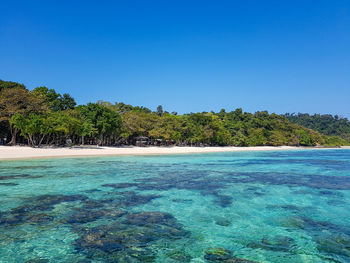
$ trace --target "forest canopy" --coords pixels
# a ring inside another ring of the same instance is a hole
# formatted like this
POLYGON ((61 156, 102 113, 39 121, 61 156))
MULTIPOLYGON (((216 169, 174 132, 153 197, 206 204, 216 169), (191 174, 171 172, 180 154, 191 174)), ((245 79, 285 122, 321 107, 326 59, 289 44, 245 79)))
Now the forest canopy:
POLYGON ((245 112, 240 108, 230 111, 191 113, 179 115, 175 112, 166 112, 160 104, 155 111, 141 106, 134 106, 118 102, 114 103, 102 101, 85 105, 77 105, 74 99, 68 94, 59 94, 55 90, 44 87, 39 87, 29 91, 23 84, 0 80, 0 136, 2 144, 14 145, 18 143, 37 147, 43 145, 65 145, 68 140, 75 145, 92 144, 116 146, 137 144, 144 145, 213 146, 262 146, 266 145, 275 146, 285 145, 298 146, 316 146, 321 145, 330 146, 349 145, 350 139, 350 125, 348 120, 329 115, 279 115, 265 111, 251 113, 245 112))
POLYGON ((288 113, 284 115, 287 119, 293 123, 315 130, 323 134, 330 136, 338 136, 350 142, 350 121, 346 118, 335 115, 335 116, 328 114, 321 115, 319 114, 310 115, 306 113, 293 114, 288 113))

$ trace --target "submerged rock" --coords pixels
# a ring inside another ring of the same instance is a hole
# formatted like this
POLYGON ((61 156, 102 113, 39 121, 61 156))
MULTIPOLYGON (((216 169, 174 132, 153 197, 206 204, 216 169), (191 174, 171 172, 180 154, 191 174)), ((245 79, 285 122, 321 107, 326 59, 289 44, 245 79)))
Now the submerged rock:
POLYGON ((104 204, 104 202, 99 200, 87 199, 88 200, 84 200, 83 203, 82 208, 84 209, 88 209, 103 208, 104 204))
POLYGON ((221 247, 217 247, 219 248, 211 248, 206 251, 204 257, 207 261, 217 263, 215 262, 222 263, 257 263, 257 262, 244 259, 236 257, 233 255, 232 251, 226 249, 221 247))
POLYGON ((329 236, 319 237, 316 240, 317 244, 317 248, 321 253, 332 254, 340 256, 345 257, 345 259, 350 260, 350 240, 349 236, 340 235, 336 236, 331 236, 327 235, 329 236))
POLYGON ((131 194, 133 195, 128 195, 123 197, 119 202, 119 205, 123 207, 134 206, 145 204, 153 200, 154 199, 162 197, 159 195, 143 195, 131 194))
POLYGON ((267 205, 266 208, 269 209, 278 210, 282 210, 280 209, 291 211, 296 213, 298 212, 302 212, 308 209, 308 210, 315 209, 311 207, 306 207, 298 206, 290 204, 281 204, 279 205, 267 205))
POLYGON ((343 258, 344 262, 350 262, 350 228, 339 225, 334 224, 330 222, 324 221, 318 221, 310 218, 304 217, 293 217, 288 219, 285 223, 288 222, 283 226, 287 226, 289 228, 298 228, 302 229, 308 233, 313 239, 317 245, 317 249, 322 253, 334 259, 334 256, 343 258))
POLYGON ((89 210, 83 209, 77 209, 76 212, 69 217, 66 222, 72 224, 81 224, 90 222, 95 221, 102 218, 108 219, 113 218, 117 218, 122 216, 127 213, 125 212, 120 210, 112 209, 89 210))
POLYGON ((7 212, 2 214, 0 218, 0 225, 14 226, 20 224, 41 224, 53 221, 54 217, 45 212, 52 211, 55 205, 64 202, 70 202, 86 200, 87 197, 80 195, 41 195, 27 200, 28 203, 14 208, 7 212))
POLYGON ((217 219, 215 223, 218 225, 223 226, 227 226, 231 225, 231 221, 227 220, 229 219, 224 218, 220 218, 218 219, 217 219))
POLYGON ((219 248, 212 248, 208 249, 205 253, 205 257, 203 257, 207 260, 215 262, 221 262, 225 260, 228 260, 233 258, 233 254, 231 251, 221 247, 217 247, 219 248))
MULTIPOLYGON (((215 177, 211 176, 208 172, 204 171, 190 171, 188 172, 174 172, 165 174, 161 174, 157 177, 153 177, 141 178, 134 181, 140 182, 136 185, 136 189, 141 191, 146 190, 153 190, 164 191, 172 189, 187 190, 197 190, 203 195, 212 195, 216 197, 215 202, 223 207, 229 207, 232 203, 232 197, 227 195, 221 195, 218 190, 224 189, 229 185, 226 183, 230 183, 233 181, 232 178, 220 177, 215 177)), ((178 201, 176 198, 174 201, 178 201)))
POLYGON ((26 178, 31 179, 36 178, 40 178, 43 176, 32 176, 29 174, 14 174, 16 175, 0 176, 0 181, 3 180, 21 179, 26 178))
MULTIPOLYGON (((298 174, 276 173, 241 173, 233 176, 233 177, 236 182, 247 183, 258 183, 277 185, 287 185, 291 187, 296 187, 296 186, 313 188, 318 189, 341 190, 350 190, 350 177, 344 176, 330 176, 326 175, 304 174, 298 174)), ((295 191, 300 193, 304 193, 300 191, 295 191)))
POLYGON ((75 242, 75 247, 77 251, 82 252, 87 255, 88 258, 110 262, 154 262, 156 254, 149 248, 157 242, 157 244, 167 243, 172 240, 183 238, 188 236, 188 232, 182 229, 182 227, 171 214, 156 212, 141 212, 139 213, 127 214, 125 221, 114 221, 109 224, 91 228, 75 227, 76 233, 80 236, 75 242))
POLYGON ((111 187, 117 189, 127 188, 132 187, 138 186, 138 184, 136 183, 119 183, 115 184, 103 184, 102 187, 111 187))
POLYGON ((189 263, 191 261, 192 257, 183 251, 173 251, 169 253, 168 252, 167 256, 175 261, 183 263, 189 263))
POLYGON ((141 212, 137 213, 127 214, 127 219, 125 223, 140 226, 150 225, 155 224, 159 224, 163 225, 172 226, 177 224, 176 220, 171 214, 159 212, 141 212))
POLYGON ((142 212, 138 213, 127 214, 127 218, 124 222, 125 224, 133 226, 137 226, 141 227, 152 228, 156 231, 153 232, 160 237, 171 239, 177 239, 182 238, 188 236, 188 232, 182 229, 182 225, 177 222, 177 221, 171 214, 159 212, 142 212))
POLYGON ((114 196, 111 198, 99 200, 98 201, 103 205, 111 207, 124 208, 132 206, 136 206, 148 203, 154 199, 162 197, 159 195, 141 195, 137 194, 133 191, 127 191, 125 192, 109 193, 109 196, 114 196))
POLYGON ((286 236, 282 236, 278 235, 279 236, 276 236, 272 239, 265 237, 260 241, 262 242, 253 242, 249 244, 248 243, 248 247, 255 249, 260 249, 272 251, 288 252, 293 248, 295 244, 294 239, 286 236))
POLYGON ((224 208, 227 207, 231 206, 232 202, 232 198, 231 196, 223 195, 216 195, 217 199, 218 198, 216 202, 217 203, 222 207, 224 208))
POLYGON ((36 197, 30 201, 34 203, 31 205, 31 209, 36 210, 44 211, 45 210, 51 210, 53 209, 55 205, 65 202, 69 202, 82 201, 89 199, 86 196, 77 194, 78 195, 43 195, 36 197))
POLYGON ((20 184, 15 183, 0 183, 0 185, 5 186, 16 186, 20 184))
POLYGON ((36 259, 31 259, 26 261, 26 263, 46 263, 51 262, 47 259, 41 258, 34 258, 36 259))
POLYGON ((186 203, 194 201, 191 199, 186 199, 176 198, 174 199, 173 199, 170 201, 177 203, 186 203))
POLYGON ((96 189, 90 189, 88 190, 83 191, 86 193, 92 193, 99 192, 102 190, 96 189))
POLYGON ((6 216, 2 216, 0 219, 0 225, 14 226, 20 224, 41 224, 53 221, 54 220, 53 216, 43 213, 9 213, 11 214, 6 214, 6 216))

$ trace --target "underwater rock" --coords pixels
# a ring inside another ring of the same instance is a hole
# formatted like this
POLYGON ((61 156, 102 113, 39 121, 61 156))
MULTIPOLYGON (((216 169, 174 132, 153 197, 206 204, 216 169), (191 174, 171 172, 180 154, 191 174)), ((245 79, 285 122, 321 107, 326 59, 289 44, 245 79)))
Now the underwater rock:
MULTIPOLYGON (((75 241, 75 246, 78 251, 82 250, 86 250, 88 252, 96 250, 99 250, 106 253, 110 253, 124 249, 123 242, 123 237, 118 233, 121 229, 104 225, 98 227, 87 229, 82 230, 81 237, 75 241)), ((100 251, 95 251, 98 252, 100 251)))
POLYGON ((287 210, 295 212, 300 212, 305 210, 306 209, 312 209, 312 207, 301 207, 294 205, 286 204, 282 204, 280 205, 267 205, 266 208, 269 209, 275 209, 279 210, 280 209, 287 210))
POLYGON ((319 189, 342 190, 350 190, 350 177, 344 176, 329 176, 325 175, 305 174, 296 174, 274 173, 242 173, 238 174, 233 174, 232 176, 236 182, 245 183, 257 183, 257 182, 265 184, 282 185, 287 185, 291 187, 295 187, 297 186, 314 188, 319 189))
POLYGON ((104 206, 104 202, 99 200, 89 199, 85 200, 83 202, 82 208, 85 209, 91 209, 102 208, 104 206))
POLYGON ((288 252, 294 247, 295 243, 294 239, 286 236, 282 236, 278 235, 273 238, 274 239, 269 239, 265 237, 260 241, 262 242, 253 242, 247 245, 249 247, 255 249, 260 249, 272 251, 288 252))
POLYGON ((203 257, 207 260, 215 262, 223 262, 221 261, 232 259, 233 255, 233 254, 231 251, 221 247, 217 247, 219 248, 211 248, 206 250, 205 253, 205 257, 203 257))
POLYGON ((336 193, 332 191, 326 190, 323 190, 319 191, 319 194, 322 195, 336 195, 336 193))
POLYGON ((306 227, 306 223, 304 221, 301 217, 290 217, 282 221, 282 226, 287 228, 291 228, 304 229, 306 227))
POLYGON ((40 224, 50 222, 54 220, 55 219, 51 216, 44 213, 32 213, 27 212, 23 213, 8 213, 7 216, 1 216, 0 219, 0 225, 14 226, 20 224, 26 224, 24 223, 31 224, 40 224))
POLYGON ((64 202, 68 202, 83 201, 88 199, 89 198, 83 195, 78 194, 76 195, 43 195, 36 197, 30 200, 34 203, 31 207, 31 209, 36 210, 44 211, 45 210, 52 210, 56 204, 62 203, 64 202))
POLYGON ((145 204, 153 200, 154 199, 159 198, 162 196, 160 195, 139 195, 137 194, 133 191, 128 191, 126 192, 110 193, 116 196, 115 197, 107 199, 105 199, 99 200, 97 201, 106 206, 120 208, 140 205, 145 204))
POLYGON ((294 194, 299 194, 303 195, 308 194, 312 195, 315 194, 311 191, 307 190, 299 190, 291 192, 294 194))
POLYGON ((159 198, 162 196, 160 195, 140 195, 135 194, 131 195, 128 195, 124 197, 120 200, 119 205, 123 207, 134 206, 145 204, 153 200, 154 199, 159 198))
POLYGON ((32 176, 29 174, 15 174, 17 175, 1 176, 0 177, 0 181, 3 180, 21 179, 26 178, 31 179, 36 178, 40 178, 44 176, 32 176))
POLYGON ((151 177, 136 179, 137 184, 135 185, 138 191, 151 190, 164 191, 172 189, 187 190, 195 190, 199 191, 203 195, 212 195, 216 197, 214 202, 222 207, 227 207, 231 206, 232 202, 232 197, 229 195, 223 195, 219 193, 219 191, 228 187, 233 183, 237 182, 237 178, 236 178, 230 174, 220 174, 220 176, 213 176, 209 171, 205 171, 201 170, 202 171, 174 172, 166 174, 161 174, 157 177, 151 177))
POLYGON ((175 224, 177 224, 176 220, 171 214, 159 212, 138 212, 140 213, 136 213, 128 214, 127 217, 126 223, 129 224, 135 225, 142 226, 150 224, 161 224, 171 226, 175 224))
POLYGON ((31 259, 26 261, 26 263, 46 263, 51 262, 47 259, 41 258, 34 258, 36 259, 31 259))
POLYGON ((7 186, 16 186, 20 184, 15 183, 0 183, 0 185, 7 186))
POLYGON ((311 218, 305 217, 300 217, 297 216, 293 217, 287 218, 287 220, 283 221, 282 225, 286 227, 291 227, 305 229, 309 231, 314 231, 319 232, 324 230, 325 231, 336 233, 344 233, 349 236, 350 232, 350 229, 342 226, 336 225, 330 222, 326 221, 318 221, 311 218))
POLYGON ((182 229, 182 225, 177 222, 177 221, 171 214, 159 212, 142 212, 138 213, 127 214, 127 218, 124 222, 125 224, 133 226, 140 226, 150 228, 154 228, 157 235, 171 239, 176 239, 188 236, 188 232, 182 229))
POLYGON ((227 226, 231 225, 231 221, 228 220, 224 218, 219 218, 221 219, 217 219, 215 223, 218 225, 223 226, 227 226))
POLYGON ((26 169, 47 169, 54 168, 54 166, 44 165, 31 165, 33 166, 28 165, 24 165, 22 166, 15 166, 10 168, 13 169, 19 170, 26 169))
POLYGON ((101 201, 106 209, 126 209, 129 207, 137 206, 145 204, 153 200, 154 199, 160 197, 158 196, 151 196, 153 197, 148 196, 144 196, 145 197, 143 200, 142 196, 133 197, 127 196, 129 197, 121 198, 115 198, 105 199, 101 200, 101 201))
POLYGON ((321 253, 332 254, 345 257, 346 260, 350 260, 350 236, 349 236, 342 234, 331 236, 333 235, 326 235, 323 237, 317 237, 316 240, 317 244, 317 248, 321 253))
POLYGON ((189 263, 191 261, 192 257, 183 251, 173 251, 169 253, 168 252, 167 256, 175 261, 183 263, 189 263))
POLYGON ((173 199, 170 201, 177 203, 184 203, 191 202, 194 200, 190 199, 186 199, 176 198, 177 199, 173 199))
POLYGON ((132 187, 138 186, 138 184, 136 183, 119 183, 115 184, 103 184, 102 187, 111 187, 117 189, 127 188, 132 187))
POLYGON ((205 196, 210 195, 215 196, 216 198, 215 203, 219 205, 224 208, 232 205, 232 197, 227 195, 223 195, 221 194, 216 190, 204 190, 206 191, 201 191, 201 195, 205 196))
POLYGON ((223 195, 218 195, 220 194, 216 195, 217 199, 216 203, 218 203, 221 207, 226 208, 224 207, 228 207, 232 205, 232 198, 231 196, 223 195))
POLYGON ((142 195, 138 194, 134 191, 126 191, 118 192, 120 191, 116 192, 108 192, 107 195, 110 196, 114 196, 111 198, 98 200, 98 202, 105 203, 105 204, 110 203, 115 204, 121 206, 131 206, 148 203, 150 201, 156 198, 162 197, 159 195, 142 195))
POLYGON ((80 195, 43 195, 28 199, 28 204, 23 205, 16 207, 12 209, 8 212, 2 214, 0 218, 0 224, 4 224, 10 226, 27 223, 40 224, 50 222, 54 220, 54 217, 45 213, 42 213, 42 211, 52 211, 55 205, 64 202, 71 202, 79 200, 86 200, 87 197, 80 195))
POLYGON ((235 257, 231 251, 221 247, 217 247, 219 248, 211 248, 207 250, 206 249, 205 255, 204 257, 207 261, 217 263, 215 262, 222 263, 257 263, 257 262, 244 259, 235 257))
POLYGON ((330 199, 332 200, 328 200, 327 203, 328 205, 335 206, 342 206, 347 205, 349 204, 345 201, 338 199, 330 199))
POLYGON ((81 224, 90 222, 95 221, 102 218, 117 218, 123 216, 126 212, 120 210, 112 209, 91 210, 82 209, 78 209, 76 210, 78 211, 68 218, 66 222, 72 224, 81 224))
POLYGON ((4 216, 0 218, 0 225, 4 225, 11 226, 24 223, 22 218, 12 217, 4 217, 4 216))
POLYGON ((182 226, 170 214, 158 212, 139 212, 141 213, 128 214, 126 220, 119 222, 114 221, 109 224, 90 228, 85 228, 78 225, 74 228, 79 237, 75 242, 75 247, 77 251, 86 254, 88 258, 107 260, 107 262, 153 262, 155 258, 154 252, 149 249, 155 242, 166 243, 172 240, 188 237, 188 232, 182 229, 182 226))
POLYGON ((57 204, 63 202, 69 202, 80 201, 88 199, 89 198, 83 195, 77 194, 75 195, 42 195, 35 198, 35 200, 40 202, 42 203, 53 204, 57 204))
POLYGON ((302 229, 308 233, 313 239, 317 245, 317 249, 322 253, 333 258, 334 254, 338 257, 343 257, 345 262, 350 262, 350 228, 334 224, 330 222, 324 221, 318 221, 310 218, 304 217, 292 217, 287 220, 284 226, 289 227, 302 229))
POLYGON ((100 192, 102 190, 96 189, 88 189, 90 190, 86 190, 83 192, 88 193, 100 192))
POLYGON ((40 214, 36 214, 24 217, 24 220, 22 221, 36 224, 39 223, 44 223, 49 222, 54 220, 55 219, 51 216, 43 213, 38 213, 40 214))

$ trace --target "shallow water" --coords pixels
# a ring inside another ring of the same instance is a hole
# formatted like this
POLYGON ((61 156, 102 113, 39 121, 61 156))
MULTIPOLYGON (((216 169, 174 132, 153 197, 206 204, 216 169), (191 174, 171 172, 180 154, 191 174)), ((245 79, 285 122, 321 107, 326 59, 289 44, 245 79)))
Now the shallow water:
POLYGON ((157 156, 78 158, 10 161, 0 161, 0 262, 186 262, 350 262, 350 150, 330 150, 247 152, 157 156))

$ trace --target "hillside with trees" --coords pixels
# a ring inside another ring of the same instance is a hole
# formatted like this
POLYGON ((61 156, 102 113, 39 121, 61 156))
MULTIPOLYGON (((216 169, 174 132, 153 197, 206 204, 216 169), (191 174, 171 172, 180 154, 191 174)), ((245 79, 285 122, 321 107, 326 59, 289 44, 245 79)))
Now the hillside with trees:
POLYGON ((160 106, 154 111, 142 106, 134 106, 122 103, 113 103, 101 101, 84 105, 77 105, 74 99, 68 94, 59 94, 55 90, 44 87, 39 87, 29 91, 24 85, 13 82, 0 81, 0 133, 1 143, 10 145, 25 144, 35 147, 43 145, 53 145, 60 146, 65 145, 68 140, 77 145, 87 144, 116 146, 121 145, 153 145, 206 146, 262 146, 266 145, 277 146, 283 145, 300 146, 315 146, 319 145, 332 146, 347 145, 346 137, 336 133, 328 134, 321 130, 313 129, 304 124, 293 123, 289 120, 289 116, 283 116, 265 111, 253 113, 243 112, 240 108, 230 111, 191 113, 179 115, 175 112, 169 113, 160 106), (328 135, 339 135, 343 137, 328 135))
POLYGON ((321 133, 325 135, 332 136, 338 136, 349 142, 350 142, 350 121, 346 118, 340 117, 337 115, 324 114, 324 115, 317 114, 311 115, 304 113, 292 114, 288 113, 284 115, 287 119, 293 123, 312 129, 321 133))

